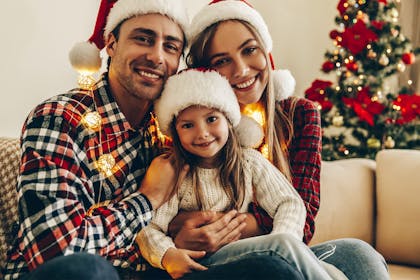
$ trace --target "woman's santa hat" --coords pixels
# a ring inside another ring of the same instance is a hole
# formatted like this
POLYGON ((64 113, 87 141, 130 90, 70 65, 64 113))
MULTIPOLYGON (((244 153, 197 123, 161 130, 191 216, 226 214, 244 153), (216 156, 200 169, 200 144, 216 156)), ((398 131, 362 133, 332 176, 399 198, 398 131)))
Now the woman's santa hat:
MULTIPOLYGON (((191 45, 205 29, 218 22, 233 19, 245 21, 252 25, 258 33, 262 41, 263 46, 269 54, 272 69, 275 69, 271 53, 273 46, 272 39, 267 25, 259 12, 254 9, 249 3, 244 0, 214 0, 204 7, 194 16, 187 33, 187 39, 191 45)), ((294 91, 296 83, 289 70, 273 70, 273 78, 276 95, 276 100, 284 99, 292 95, 294 91)))
POLYGON ((181 1, 169 0, 101 0, 94 31, 92 35, 87 42, 81 42, 76 44, 71 50, 69 54, 70 61, 72 65, 77 71, 82 72, 86 71, 92 73, 98 71, 101 66, 100 50, 104 49, 106 39, 111 32, 123 21, 136 16, 155 13, 161 14, 167 16, 174 21, 179 24, 185 35, 189 22, 187 12, 181 1))
POLYGON ((241 145, 247 147, 253 147, 257 146, 261 143, 263 136, 263 131, 261 126, 251 118, 241 115, 239 104, 231 86, 227 79, 222 76, 216 71, 202 68, 196 68, 192 69, 188 69, 170 77, 167 81, 161 96, 155 103, 155 112, 161 132, 166 135, 171 136, 170 131, 171 122, 185 109, 194 105, 198 105, 216 109, 224 114, 237 132, 241 145))

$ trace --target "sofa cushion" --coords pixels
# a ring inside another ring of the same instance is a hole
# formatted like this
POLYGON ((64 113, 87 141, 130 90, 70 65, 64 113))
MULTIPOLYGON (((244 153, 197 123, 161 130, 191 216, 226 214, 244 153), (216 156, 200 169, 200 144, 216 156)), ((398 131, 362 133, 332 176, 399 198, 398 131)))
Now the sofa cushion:
POLYGON ((19 140, 16 138, 8 138, 0 137, 0 214, 0 267, 3 267, 5 260, 7 248, 13 238, 12 233, 12 229, 14 224, 17 219, 17 195, 16 191, 17 177, 19 169, 20 150, 19 145, 19 140))
POLYGON ((373 240, 374 216, 374 195, 375 173, 375 161, 367 159, 345 159, 347 160, 327 161, 323 161, 321 171, 321 182, 320 209, 315 221, 316 227, 314 237, 310 245, 333 239, 348 237, 358 238, 372 244, 373 240))
POLYGON ((420 214, 420 150, 383 150, 376 155, 377 165, 377 241, 376 246, 377 250, 383 254, 387 261, 395 263, 402 263, 420 266, 420 224, 419 220, 420 214))

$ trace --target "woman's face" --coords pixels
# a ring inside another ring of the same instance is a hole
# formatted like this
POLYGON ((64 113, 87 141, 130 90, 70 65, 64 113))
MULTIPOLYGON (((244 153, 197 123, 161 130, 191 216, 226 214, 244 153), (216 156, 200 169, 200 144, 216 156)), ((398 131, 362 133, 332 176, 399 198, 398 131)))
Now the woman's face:
POLYGON ((259 101, 268 83, 268 65, 264 51, 251 31, 243 24, 237 21, 226 21, 219 24, 210 43, 208 54, 211 68, 212 67, 228 79, 241 105, 245 105, 255 103, 259 101))

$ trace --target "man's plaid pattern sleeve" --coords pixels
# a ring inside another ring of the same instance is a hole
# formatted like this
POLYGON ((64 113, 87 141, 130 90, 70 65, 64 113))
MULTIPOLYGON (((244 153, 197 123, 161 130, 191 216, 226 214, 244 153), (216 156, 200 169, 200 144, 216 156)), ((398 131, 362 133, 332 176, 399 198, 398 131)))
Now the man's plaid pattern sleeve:
POLYGON ((149 129, 150 122, 146 122, 145 129, 137 131, 129 129, 129 125, 106 90, 106 85, 101 86, 94 92, 96 105, 87 93, 72 93, 47 101, 35 109, 25 124, 22 135, 22 154, 18 190, 20 217, 19 231, 14 247, 9 251, 5 274, 6 279, 14 279, 54 257, 82 251, 102 255, 117 265, 129 266, 138 269, 144 266, 144 262, 134 241, 139 230, 148 224, 152 217, 152 207, 147 198, 137 191, 146 169, 156 152, 149 129), (88 110, 95 110, 101 113, 103 124, 102 134, 85 128, 80 121, 81 116, 88 110), (98 172, 95 164, 98 157, 103 153, 112 154, 116 161, 117 170, 109 178, 98 172), (97 208, 88 216, 87 212, 96 202, 111 201, 109 205, 97 208))

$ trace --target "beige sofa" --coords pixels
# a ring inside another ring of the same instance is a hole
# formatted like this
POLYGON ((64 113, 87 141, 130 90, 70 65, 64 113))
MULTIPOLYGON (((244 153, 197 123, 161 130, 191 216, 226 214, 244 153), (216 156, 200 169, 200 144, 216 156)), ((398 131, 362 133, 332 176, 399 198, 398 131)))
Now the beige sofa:
MULTIPOLYGON (((379 152, 376 161, 364 159, 352 159, 329 162, 323 162, 321 177, 321 208, 316 220, 317 228, 312 244, 332 239, 347 237, 359 238, 373 245, 378 251, 382 253, 388 262, 392 279, 420 279, 420 151, 404 150, 388 150, 379 152)), ((17 216, 15 187, 19 161, 19 150, 18 139, 0 138, 0 266, 4 265, 5 252, 8 243, 12 240, 11 229, 17 216)))

